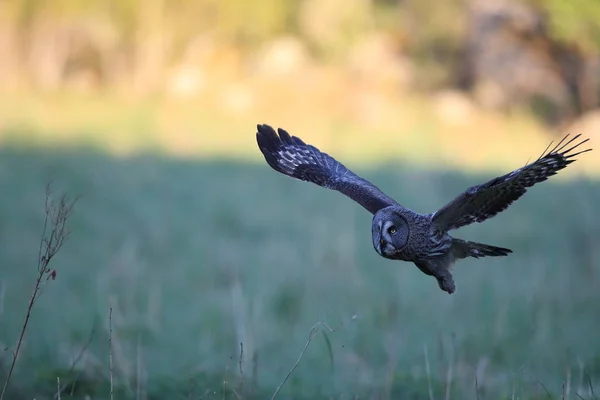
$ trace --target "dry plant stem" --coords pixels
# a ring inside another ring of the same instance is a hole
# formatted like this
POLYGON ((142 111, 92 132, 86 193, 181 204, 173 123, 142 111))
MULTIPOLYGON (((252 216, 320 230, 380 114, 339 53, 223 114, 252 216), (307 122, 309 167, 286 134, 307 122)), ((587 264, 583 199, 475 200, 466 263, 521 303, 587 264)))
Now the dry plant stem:
POLYGON ((398 352, 398 348, 399 344, 395 341, 391 341, 389 345, 390 347, 387 351, 388 357, 388 361, 386 366, 385 377, 385 386, 383 390, 383 394, 386 399, 391 399, 390 393, 391 395, 392 387, 394 382, 395 374, 397 366, 398 352))
POLYGON ((252 372, 250 392, 251 392, 251 397, 254 393, 254 390, 257 386, 258 378, 258 351, 259 350, 255 349, 252 355, 252 372))
POLYGON ((449 364, 447 372, 446 381, 446 388, 445 399, 448 400, 450 399, 450 391, 453 378, 454 356, 455 349, 454 342, 454 332, 452 335, 452 344, 450 348, 450 357, 449 364))
POLYGON ((43 229, 38 254, 38 263, 37 267, 38 271, 32 295, 31 295, 25 318, 13 356, 11 364, 0 396, 0 400, 3 399, 15 367, 34 304, 41 292, 42 285, 50 279, 54 280, 56 276, 56 270, 48 268, 51 261, 61 248, 70 233, 66 227, 66 223, 70 215, 75 202, 68 199, 66 195, 62 195, 57 205, 53 200, 51 188, 49 184, 46 188, 45 207, 45 216, 43 229))
POLYGON ((226 399, 225 398, 225 388, 227 381, 226 382, 227 374, 229 369, 229 365, 228 362, 225 366, 225 371, 224 376, 222 380, 221 395, 222 400, 226 399))
POLYGON ((546 393, 548 397, 548 398, 552 400, 552 396, 549 391, 544 384, 540 381, 538 381, 538 382, 542 388, 543 388, 546 393))
POLYGON ((226 383, 225 386, 227 386, 235 396, 238 400, 242 400, 242 398, 237 392, 234 387, 230 384, 226 383))
POLYGON ((58 400, 61 400, 61 389, 60 380, 58 376, 57 377, 57 396, 58 400))
POLYGON ((426 371, 428 383, 428 388, 429 396, 430 400, 433 400, 433 393, 431 383, 430 369, 429 362, 427 345, 425 343, 424 348, 424 352, 426 371))
POLYGON ((136 351, 137 355, 136 360, 136 400, 142 399, 142 378, 143 380, 142 371, 142 360, 141 341, 139 333, 137 339, 136 351))
POLYGON ((289 371, 282 382, 277 388, 273 395, 272 394, 271 400, 274 400, 291 375, 295 370, 299 364, 304 354, 307 349, 321 326, 331 332, 335 331, 329 327, 326 323, 319 321, 311 328, 308 339, 298 357, 295 363, 289 371))
POLYGON ((240 395, 242 399, 244 395, 244 380, 242 364, 243 360, 243 342, 240 342, 240 351, 239 362, 240 382, 240 395))
MULTIPOLYGON (((85 352, 86 352, 92 341, 95 333, 95 322, 85 345, 84 345, 75 359, 72 363, 69 370, 67 374, 69 377, 74 372, 76 367, 79 363, 85 352)), ((71 384, 70 395, 72 398, 76 386, 77 380, 81 372, 79 371, 71 384)), ((60 388, 60 392, 64 391, 69 385, 69 381, 60 388)), ((54 399, 58 398, 58 394, 54 394, 54 399)))
POLYGON ((567 376, 566 383, 564 383, 564 394, 565 398, 569 398, 570 397, 571 389, 571 370, 569 367, 567 370, 567 376))
MULTIPOLYGON (((88 340, 86 343, 82 348, 80 352, 72 364, 69 371, 69 376, 75 369, 75 368, 81 359, 83 355, 90 345, 94 337, 96 330, 96 322, 94 322, 94 324, 90 333, 90 337, 89 335, 88 340)), ((81 370, 76 376, 74 381, 72 385, 71 386, 70 396, 72 397, 74 392, 75 386, 81 372, 81 370)))
POLYGON ((190 383, 189 385, 188 400, 192 400, 194 396, 194 389, 195 387, 194 382, 194 378, 192 377, 189 378, 190 383))
POLYGON ((113 370, 112 349, 112 307, 110 307, 109 312, 109 364, 110 386, 110 399, 112 400, 114 399, 113 394, 113 370))

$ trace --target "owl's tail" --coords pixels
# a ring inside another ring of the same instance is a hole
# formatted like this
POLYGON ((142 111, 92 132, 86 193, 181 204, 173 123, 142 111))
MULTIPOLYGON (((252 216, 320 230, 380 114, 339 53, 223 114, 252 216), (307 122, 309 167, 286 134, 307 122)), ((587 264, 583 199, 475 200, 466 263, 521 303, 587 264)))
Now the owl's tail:
POLYGON ((453 239, 452 248, 453 253, 456 259, 460 259, 470 257, 478 258, 482 257, 491 256, 495 257, 498 256, 506 256, 513 251, 512 250, 505 248, 488 245, 480 243, 467 241, 459 239, 453 239))

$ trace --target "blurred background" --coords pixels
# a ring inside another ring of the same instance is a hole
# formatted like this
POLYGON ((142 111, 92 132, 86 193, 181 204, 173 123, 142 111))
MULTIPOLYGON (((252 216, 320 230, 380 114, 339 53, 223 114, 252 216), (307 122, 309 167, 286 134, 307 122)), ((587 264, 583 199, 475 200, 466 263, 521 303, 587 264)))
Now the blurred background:
POLYGON ((203 398, 234 399, 270 398, 298 357, 315 323, 324 321, 333 331, 321 327, 277 398, 294 399, 492 399, 593 398, 600 390, 600 220, 598 216, 600 157, 592 151, 487 223, 464 228, 454 235, 515 250, 502 259, 464 260, 454 268, 457 292, 450 297, 411 264, 384 260, 371 248, 370 215, 344 196, 276 174, 267 166, 254 141, 257 122, 283 128, 327 152, 416 212, 431 213, 468 187, 520 167, 566 133, 582 133, 598 148, 600 123, 600 1, 589 0, 253 0, 0 0, 0 379, 6 376, 35 280, 38 248, 44 217, 44 188, 51 180, 55 191, 81 197, 68 224, 73 232, 53 263, 58 278, 47 283, 35 307, 7 398, 58 398, 56 378, 60 377, 62 398, 109 398, 108 315, 112 306, 114 381, 118 398, 155 399, 203 398))

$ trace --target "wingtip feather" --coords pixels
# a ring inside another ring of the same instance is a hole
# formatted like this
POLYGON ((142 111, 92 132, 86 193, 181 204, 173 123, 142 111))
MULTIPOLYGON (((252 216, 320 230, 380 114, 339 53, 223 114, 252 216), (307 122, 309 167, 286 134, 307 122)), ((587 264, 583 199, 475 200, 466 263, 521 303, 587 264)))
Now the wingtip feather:
POLYGON ((260 149, 263 153, 276 151, 281 141, 276 132, 270 125, 266 124, 257 124, 257 131, 256 133, 257 143, 260 149))
POLYGON ((277 131, 271 126, 267 124, 257 124, 257 130, 256 134, 257 140, 261 149, 269 149, 274 150, 282 144, 288 145, 307 146, 307 144, 300 138, 296 136, 290 135, 288 131, 282 128, 277 128, 277 131))
POLYGON ((286 144, 291 145, 295 144, 291 136, 286 130, 282 128, 278 128, 277 131, 278 134, 281 141, 286 144))
POLYGON ((586 143, 590 140, 590 138, 586 138, 568 148, 567 147, 576 140, 581 137, 581 134, 577 134, 575 135, 567 141, 564 141, 571 135, 567 133, 563 138, 547 155, 555 154, 559 154, 565 157, 573 157, 583 152, 591 150, 591 149, 584 150, 580 152, 573 154, 568 154, 573 150, 586 143))

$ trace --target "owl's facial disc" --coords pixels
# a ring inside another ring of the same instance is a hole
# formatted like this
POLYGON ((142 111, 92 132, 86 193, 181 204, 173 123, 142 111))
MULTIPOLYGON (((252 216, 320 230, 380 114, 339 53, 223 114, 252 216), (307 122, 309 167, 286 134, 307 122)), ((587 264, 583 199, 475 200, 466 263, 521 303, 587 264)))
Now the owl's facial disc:
POLYGON ((408 227, 406 221, 400 216, 394 213, 390 213, 384 217, 377 219, 373 226, 373 245, 378 254, 387 258, 392 258, 406 245, 408 238, 408 227))

